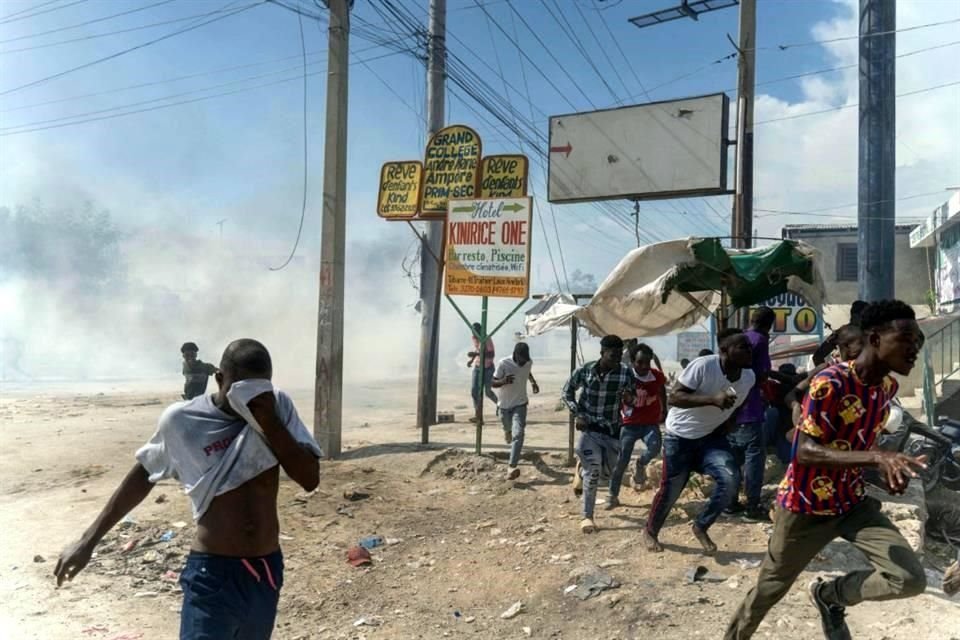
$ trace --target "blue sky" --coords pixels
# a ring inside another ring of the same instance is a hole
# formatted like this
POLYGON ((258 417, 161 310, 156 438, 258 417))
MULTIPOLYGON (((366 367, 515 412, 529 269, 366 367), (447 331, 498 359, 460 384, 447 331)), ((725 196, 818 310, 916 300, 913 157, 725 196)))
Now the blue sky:
MULTIPOLYGON (((287 254, 296 232, 302 194, 302 95, 297 15, 270 2, 92 67, 22 89, 17 87, 143 43, 208 18, 179 19, 249 4, 243 0, 56 0, 6 0, 0 10, 0 206, 41 198, 49 202, 95 199, 126 228, 183 234, 202 249, 217 242, 217 221, 225 218, 224 240, 268 261, 287 254), (151 107, 277 81, 271 86, 124 117, 13 135, 20 127, 81 114, 110 115, 119 106, 151 107), (7 51, 176 20, 166 25, 14 53, 7 51), (35 34, 154 4, 160 6, 42 37, 35 34)), ((484 0, 493 22, 470 0, 449 0, 448 47, 500 91, 503 81, 487 67, 502 66, 508 83, 520 89, 526 76, 539 130, 546 132, 546 119, 540 116, 615 105, 614 97, 553 17, 562 11, 619 101, 645 102, 638 80, 658 100, 725 90, 734 99, 736 60, 710 64, 734 51, 726 36, 738 37, 735 8, 641 30, 626 19, 671 4, 673 0, 484 0), (513 34, 532 66, 500 30, 513 34), (539 35, 542 45, 512 10, 511 5, 539 35)), ((422 156, 424 72, 419 60, 375 46, 354 33, 349 102, 348 207, 349 268, 362 270, 377 246, 410 247, 412 235, 406 225, 382 221, 374 215, 378 173, 381 162, 422 156)), ((856 208, 826 209, 856 202, 856 108, 757 125, 757 225, 762 235, 777 235, 783 223, 852 221, 856 208)), ((765 81, 856 61, 856 0, 759 0, 757 121, 847 105, 857 101, 856 72, 850 69, 770 84, 765 81), (778 44, 803 44, 780 51, 778 44)), ((898 217, 915 220, 947 198, 942 188, 960 183, 960 89, 954 86, 898 100, 898 196, 924 195, 898 203, 898 217)), ((557 235, 567 273, 579 268, 602 277, 635 243, 632 231, 589 205, 546 206, 542 173, 534 168, 531 179, 541 204, 556 268, 561 271, 557 235)), ((307 216, 298 255, 314 259, 318 252, 325 93, 326 30, 315 19, 303 18, 309 65, 308 92, 309 183, 307 216)), ((704 199, 643 204, 642 229, 653 238, 727 234, 728 197, 704 199)), ((898 93, 960 80, 955 62, 959 46, 898 58, 898 93)), ((520 151, 511 132, 481 122, 454 91, 448 91, 447 121, 476 127, 488 153, 520 151)), ((960 3, 944 0, 900 0, 898 28, 960 18, 960 3)), ((898 35, 898 54, 960 40, 960 29, 957 22, 898 35)), ((552 265, 540 231, 534 229, 534 290, 556 286, 552 265)), ((357 0, 353 16, 388 37, 394 33, 374 9, 379 0, 357 0)), ((414 299, 398 264, 382 265, 392 284, 414 299)), ((426 0, 394 0, 426 23, 426 0)), ((517 111, 529 115, 526 89, 509 95, 517 111)), ((283 0, 312 13, 325 14, 312 0, 283 0)), ((630 212, 628 203, 614 203, 619 212, 630 212)))

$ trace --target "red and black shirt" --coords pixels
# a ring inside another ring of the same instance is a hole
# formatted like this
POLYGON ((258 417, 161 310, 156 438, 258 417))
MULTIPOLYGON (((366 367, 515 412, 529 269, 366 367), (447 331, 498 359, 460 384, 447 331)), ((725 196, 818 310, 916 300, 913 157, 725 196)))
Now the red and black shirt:
POLYGON ((833 365, 815 376, 804 399, 801 420, 794 439, 793 458, 778 492, 777 500, 782 507, 796 513, 815 515, 837 515, 850 510, 865 498, 865 490, 862 469, 858 467, 831 468, 802 465, 796 459, 797 445, 801 431, 821 445, 847 451, 861 451, 871 449, 890 412, 890 404, 898 389, 898 383, 890 376, 885 377, 880 385, 866 385, 857 375, 853 362, 833 365))

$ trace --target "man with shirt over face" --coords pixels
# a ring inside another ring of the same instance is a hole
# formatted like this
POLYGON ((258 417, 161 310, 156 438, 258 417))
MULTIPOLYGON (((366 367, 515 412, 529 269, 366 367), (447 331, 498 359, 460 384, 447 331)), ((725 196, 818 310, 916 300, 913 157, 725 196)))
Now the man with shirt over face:
POLYGON ((264 345, 254 340, 245 339, 232 342, 224 352, 216 378, 220 391, 170 406, 161 415, 156 433, 136 454, 137 461, 94 522, 75 544, 64 550, 54 570, 58 586, 74 577, 87 565, 99 541, 117 523, 145 499, 159 480, 173 477, 183 484, 190 501, 198 530, 180 580, 184 598, 181 613, 180 640, 268 640, 272 633, 283 576, 283 561, 280 549, 277 504, 280 469, 309 492, 318 486, 320 449, 301 421, 289 396, 272 388, 272 361, 264 345))
POLYGON ((733 499, 739 480, 739 472, 730 448, 726 433, 727 424, 754 384, 755 376, 749 368, 752 362, 750 343, 739 329, 725 329, 718 334, 719 354, 697 358, 684 370, 668 396, 670 408, 667 416, 662 450, 663 466, 660 485, 653 502, 643 535, 645 547, 650 551, 661 552, 663 548, 659 541, 659 533, 671 510, 687 483, 692 472, 697 472, 715 479, 715 487, 708 503, 692 525, 692 531, 706 553, 713 553, 718 549, 706 532, 733 499))
POLYGON ((582 479, 583 515, 580 528, 583 533, 592 533, 596 531, 593 515, 595 508, 597 488, 603 471, 612 472, 619 456, 620 416, 620 406, 623 401, 632 403, 635 396, 635 379, 632 370, 622 363, 623 351, 623 342, 618 336, 608 335, 601 340, 601 356, 599 360, 587 363, 574 372, 563 388, 563 399, 575 417, 575 428, 581 432, 576 452, 580 464, 579 471, 582 479))
POLYGON ((927 579, 920 561, 894 524, 881 511, 881 502, 865 494, 863 467, 877 467, 891 494, 902 493, 917 469, 925 467, 925 458, 872 448, 889 414, 899 384, 890 374, 909 375, 925 340, 911 307, 897 300, 872 303, 862 313, 860 325, 864 337, 863 348, 855 360, 832 365, 815 376, 803 403, 801 418, 794 441, 792 459, 778 493, 775 523, 756 585, 747 595, 727 627, 726 640, 750 639, 768 611, 786 594, 806 565, 833 539, 841 536, 859 549, 873 566, 866 570, 856 570, 829 581, 815 580, 808 588, 810 598, 820 615, 824 637, 830 640, 847 640, 852 637, 844 619, 846 607, 868 600, 889 600, 914 596, 924 591, 927 579))

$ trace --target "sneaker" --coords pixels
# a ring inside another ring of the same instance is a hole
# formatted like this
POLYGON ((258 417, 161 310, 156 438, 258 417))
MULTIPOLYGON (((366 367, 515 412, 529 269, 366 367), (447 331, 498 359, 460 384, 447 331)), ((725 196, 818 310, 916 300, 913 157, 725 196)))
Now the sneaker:
POLYGON ((747 507, 743 512, 743 516, 744 520, 755 522, 771 522, 770 516, 768 510, 758 506, 753 507, 747 507))
POLYGON ((851 635, 845 621, 845 607, 829 604, 823 601, 820 595, 821 588, 826 584, 822 579, 818 578, 810 584, 808 589, 811 601, 817 609, 820 615, 825 640, 851 640, 851 635))
POLYGON ((723 513, 727 515, 737 515, 743 513, 746 509, 744 505, 738 501, 736 501, 724 509, 723 513))
POLYGON ((507 475, 507 480, 515 480, 520 476, 520 472, 519 468, 515 466, 510 466, 507 475))
POLYGON ((590 534, 596 532, 597 528, 592 518, 584 518, 580 523, 580 529, 582 533, 586 534, 590 534))
POLYGON ((609 511, 615 509, 620 506, 619 498, 615 496, 609 496, 606 502, 605 506, 605 510, 609 511))

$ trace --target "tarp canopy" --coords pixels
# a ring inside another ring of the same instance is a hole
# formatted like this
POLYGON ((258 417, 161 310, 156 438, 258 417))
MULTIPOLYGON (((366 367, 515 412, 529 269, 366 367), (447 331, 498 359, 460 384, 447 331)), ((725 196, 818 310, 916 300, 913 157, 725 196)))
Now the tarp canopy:
POLYGON ((773 296, 790 291, 803 296, 809 304, 817 306, 824 301, 824 289, 818 266, 819 253, 809 245, 798 241, 782 241, 762 248, 741 250, 724 248, 718 239, 689 238, 648 245, 634 250, 627 254, 602 283, 592 299, 584 306, 557 301, 541 314, 527 314, 526 329, 527 335, 537 335, 568 323, 573 316, 594 336, 614 334, 624 337, 642 337, 662 335, 685 329, 703 322, 719 306, 721 289, 725 290, 734 306, 747 306, 761 303, 773 296))

